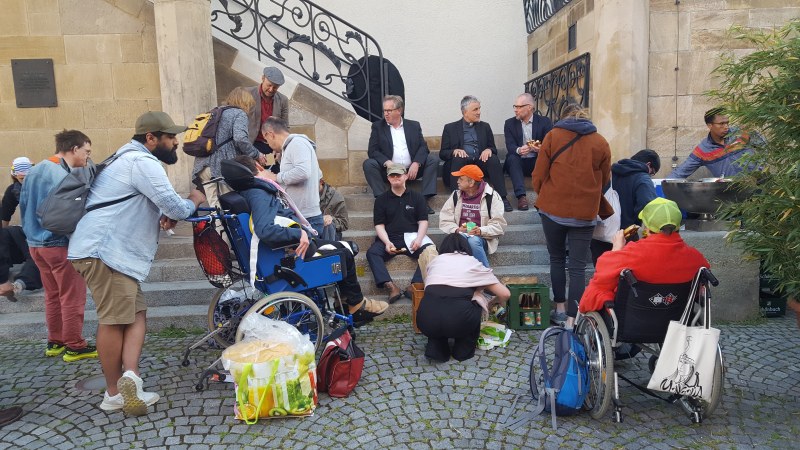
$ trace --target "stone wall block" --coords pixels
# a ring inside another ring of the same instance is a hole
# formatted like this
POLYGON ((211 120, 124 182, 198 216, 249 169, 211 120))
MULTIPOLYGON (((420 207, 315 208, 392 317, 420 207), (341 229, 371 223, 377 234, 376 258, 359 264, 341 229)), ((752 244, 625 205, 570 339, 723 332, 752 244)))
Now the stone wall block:
POLYGON ((144 52, 142 35, 136 34, 123 34, 119 35, 118 34, 121 52, 121 62, 130 63, 135 63, 144 62, 144 52))
POLYGON ((649 65, 648 69, 649 73, 648 89, 651 96, 675 95, 675 81, 676 73, 674 69, 676 64, 676 58, 674 53, 651 53, 649 56, 649 65))
POLYGON ((795 1, 793 7, 788 7, 769 9, 754 9, 750 11, 748 26, 755 28, 770 28, 782 26, 791 20, 796 19, 800 16, 800 10, 795 1))
POLYGON ((431 153, 436 153, 438 158, 438 153, 441 148, 441 136, 424 136, 429 149, 431 153))
POLYGON ((83 129, 85 126, 83 110, 83 102, 77 101, 64 101, 59 103, 58 107, 52 108, 44 108, 46 121, 45 127, 52 129, 83 129))
POLYGON ((140 33, 144 26, 140 19, 124 12, 114 5, 106 1, 100 0, 60 0, 59 3, 62 22, 62 29, 65 34, 83 35, 100 34, 121 34, 140 33))
POLYGON ((61 19, 56 9, 54 12, 42 13, 28 13, 29 25, 29 34, 33 36, 37 35, 62 36, 61 25, 61 19))
MULTIPOLYGON (((24 136, 22 131, 0 131, 0 142, 2 142, 4 150, 3 155, 4 157, 2 161, 5 164, 10 166, 11 162, 15 157, 24 155, 29 157, 34 164, 43 158, 36 158, 28 152, 24 144, 24 136)), ((1 173, 8 173, 7 171, 1 173)))
POLYGON ((122 54, 119 36, 114 34, 105 34, 101 35, 68 35, 64 36, 64 44, 67 64, 87 64, 110 63, 118 63, 122 61, 122 54))
POLYGON ((707 10, 691 12, 693 31, 701 29, 712 30, 727 30, 732 24, 741 25, 746 25, 748 20, 749 15, 748 11, 742 10, 721 10, 709 9, 707 10))
POLYGON ((716 76, 712 76, 712 72, 716 66, 720 63, 719 55, 722 53, 718 51, 697 51, 695 52, 679 54, 679 65, 677 90, 679 95, 690 94, 699 95, 719 85, 716 76))
POLYGON ((158 52, 154 26, 147 25, 141 34, 143 43, 143 58, 144 62, 149 62, 158 63, 158 52))
POLYGON ((294 101, 290 101, 289 116, 289 123, 291 126, 300 125, 314 125, 317 119, 316 115, 294 101))
POLYGON ((0 0, 0 11, 3 11, 0 15, 0 36, 23 36, 28 34, 28 18, 26 12, 25 0, 0 0))
MULTIPOLYGON (((33 131, 22 131, 21 133, 23 140, 22 146, 17 148, 14 154, 23 151, 34 163, 39 162, 53 155, 55 151, 54 135, 63 129, 42 129, 33 131)), ((90 139, 93 136, 89 135, 90 139)))
POLYGON ((591 49, 594 43, 596 26, 595 19, 595 14, 586 13, 577 23, 577 47, 581 54, 591 49), (588 49, 583 52, 582 49, 588 49))
POLYGON ((316 137, 317 136, 315 128, 313 125, 300 125, 296 126, 292 126, 290 132, 293 134, 301 134, 306 136, 317 144, 317 152, 318 160, 322 158, 319 152, 319 144, 316 137))
MULTIPOLYGON (((134 133, 134 129, 135 121, 125 127, 115 128, 108 128, 109 151, 109 155, 123 145, 130 141, 134 133)), ((179 158, 188 158, 190 157, 179 150, 179 158)), ((143 110, 139 113, 145 112, 143 110)))
POLYGON ((368 150, 369 139, 371 134, 372 124, 365 119, 359 117, 354 120, 347 132, 347 146, 348 150, 368 150))
POLYGON ((714 50, 721 50, 742 49, 747 48, 748 44, 742 41, 731 39, 726 30, 703 30, 693 30, 691 34, 691 45, 692 49, 697 51, 714 50))
POLYGON ((367 151, 351 151, 348 155, 348 170, 349 184, 362 186, 367 185, 363 170, 363 162, 368 158, 367 151))
MULTIPOLYGON (((144 0, 114 0, 114 4, 122 11, 134 17, 140 17, 141 12, 145 5, 149 3, 148 1, 144 0)), ((152 11, 152 6, 150 8, 152 11)))
POLYGON ((55 70, 56 86, 59 100, 88 100, 113 99, 113 94, 111 68, 110 64, 82 64, 78 65, 56 65, 55 70))
POLYGON ((84 105, 84 120, 86 128, 133 128, 137 117, 148 110, 148 105, 146 100, 102 100, 86 102, 84 105))
POLYGON ((345 159, 327 159, 325 160, 319 160, 319 165, 322 171, 325 181, 329 184, 335 187, 347 185, 349 180, 348 173, 346 169, 348 161, 345 159))
POLYGON ((13 82, 12 70, 10 64, 6 65, 0 65, 0 103, 16 103, 13 82))
POLYGON ((40 14, 51 13, 55 12, 57 15, 59 11, 59 0, 24 0, 26 5, 28 14, 40 14))
POLYGON ((649 128, 670 127, 674 125, 675 121, 676 100, 674 96, 651 96, 648 100, 648 120, 647 125, 649 128))
POLYGON ((301 84, 297 86, 291 99, 296 102, 315 112, 319 118, 328 122, 343 130, 348 128, 355 117, 355 113, 329 100, 313 91, 309 88, 301 84))
POLYGON ((62 36, 0 36, 0 62, 7 64, 10 59, 25 59, 48 58, 53 59, 54 64, 65 64, 65 58, 63 40, 62 36))
POLYGON ((129 99, 160 98, 160 92, 159 69, 157 64, 147 63, 124 63, 122 64, 112 64, 112 73, 115 99, 129 99))
MULTIPOLYGON (((679 33, 678 30, 678 14, 675 12, 656 12, 650 14, 650 25, 649 40, 651 52, 674 52, 678 46, 679 33)), ((688 30, 680 30, 685 33, 688 30)))
POLYGON ((16 103, 2 103, 0 106, 0 129, 5 130, 23 130, 41 128, 45 127, 45 108, 17 108, 16 103))
POLYGON ((318 159, 342 159, 347 158, 348 150, 348 139, 347 132, 338 126, 320 118, 314 126, 316 135, 317 153, 318 159))
MULTIPOLYGON (((731 0, 680 0, 680 10, 685 11, 705 11, 703 10, 716 11, 725 10, 727 7, 727 3, 731 0)), ((675 11, 676 7, 675 0, 650 0, 650 11, 675 11)))
POLYGON ((103 160, 105 155, 106 156, 110 154, 109 147, 110 149, 108 138, 108 130, 105 128, 90 128, 88 127, 81 130, 83 132, 92 140, 93 160, 99 162, 103 160))

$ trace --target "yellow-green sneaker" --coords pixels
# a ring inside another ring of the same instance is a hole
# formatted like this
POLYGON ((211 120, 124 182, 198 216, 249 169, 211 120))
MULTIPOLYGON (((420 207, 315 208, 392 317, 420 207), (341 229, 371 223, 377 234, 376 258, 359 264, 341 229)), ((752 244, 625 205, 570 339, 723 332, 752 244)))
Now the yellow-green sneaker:
POLYGON ((53 357, 61 355, 65 351, 66 347, 63 345, 52 342, 48 342, 45 354, 48 357, 53 357))
POLYGON ((82 359, 93 358, 97 358, 98 354, 96 348, 88 345, 81 349, 74 349, 66 348, 63 358, 64 362, 72 362, 77 361, 82 359))

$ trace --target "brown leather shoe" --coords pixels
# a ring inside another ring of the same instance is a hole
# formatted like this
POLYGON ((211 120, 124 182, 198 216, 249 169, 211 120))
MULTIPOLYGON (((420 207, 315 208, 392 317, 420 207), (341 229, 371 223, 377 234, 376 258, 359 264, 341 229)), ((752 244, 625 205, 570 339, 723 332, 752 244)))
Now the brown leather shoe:
POLYGON ((523 211, 527 211, 529 208, 529 204, 526 195, 524 195, 518 198, 518 210, 523 211))
POLYGON ((388 304, 392 304, 401 298, 402 294, 401 290, 391 281, 384 284, 384 288, 388 288, 390 290, 387 298, 388 304))

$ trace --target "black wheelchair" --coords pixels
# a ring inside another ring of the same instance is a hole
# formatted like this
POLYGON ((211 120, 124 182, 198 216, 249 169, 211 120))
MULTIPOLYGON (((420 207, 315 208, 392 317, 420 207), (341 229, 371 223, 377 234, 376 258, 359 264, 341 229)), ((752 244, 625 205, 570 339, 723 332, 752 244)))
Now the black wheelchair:
POLYGON ((590 380, 590 389, 584 407, 594 419, 603 419, 613 401, 614 408, 613 421, 618 423, 623 421, 622 405, 619 399, 619 377, 646 394, 671 403, 678 403, 686 412, 693 423, 701 423, 704 418, 710 416, 719 405, 723 392, 724 368, 721 350, 717 345, 717 355, 713 373, 713 384, 709 401, 684 395, 674 394, 664 397, 615 372, 615 356, 619 359, 631 358, 640 351, 649 356, 648 367, 651 374, 654 370, 670 321, 680 319, 688 303, 692 303, 688 325, 697 326, 705 324, 707 310, 710 318, 710 286, 718 286, 718 281, 708 268, 700 268, 691 282, 679 284, 652 284, 638 281, 631 270, 626 269, 621 272, 615 299, 606 303, 603 310, 579 315, 574 331, 582 341, 586 350, 590 380))
MULTIPOLYGON (((218 288, 209 305, 208 314, 208 332, 184 351, 182 365, 188 367, 190 351, 202 346, 225 348, 242 339, 242 332, 238 326, 247 315, 256 314, 291 324, 310 339, 318 350, 332 331, 346 326, 355 337, 353 328, 362 323, 355 323, 343 303, 336 283, 346 277, 345 251, 359 252, 354 243, 349 249, 344 246, 325 250, 323 254, 308 258, 296 257, 293 246, 271 249, 254 237, 250 227, 250 216, 246 201, 236 192, 229 192, 219 197, 221 208, 201 208, 198 216, 187 219, 193 226, 195 254, 210 283, 218 288)), ((194 389, 202 392, 210 379, 220 380, 225 378, 217 360, 204 370, 194 389)))

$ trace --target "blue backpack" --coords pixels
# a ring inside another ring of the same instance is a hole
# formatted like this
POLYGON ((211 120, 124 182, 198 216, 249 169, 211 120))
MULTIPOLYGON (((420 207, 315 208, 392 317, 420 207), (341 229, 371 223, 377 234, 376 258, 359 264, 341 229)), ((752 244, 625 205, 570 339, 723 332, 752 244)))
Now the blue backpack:
POLYGON ((580 412, 589 390, 589 378, 586 353, 583 345, 573 332, 562 327, 550 327, 543 332, 531 361, 530 384, 532 397, 537 403, 536 409, 509 423, 506 427, 519 425, 534 418, 543 412, 550 412, 553 428, 557 429, 556 416, 574 415, 580 412), (548 358, 546 351, 551 348, 555 353, 548 358))

